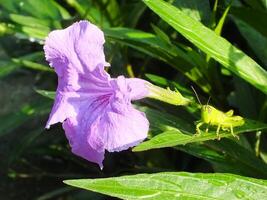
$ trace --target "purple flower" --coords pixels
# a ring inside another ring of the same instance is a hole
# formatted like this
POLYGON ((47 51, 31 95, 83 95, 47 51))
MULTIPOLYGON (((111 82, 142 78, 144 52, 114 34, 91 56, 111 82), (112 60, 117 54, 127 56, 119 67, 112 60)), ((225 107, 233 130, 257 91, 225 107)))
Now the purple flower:
POLYGON ((146 118, 145 114, 135 109, 131 104, 131 100, 137 100, 143 98, 148 95, 148 90, 146 86, 146 81, 135 78, 128 79, 121 76, 115 79, 110 77, 108 73, 103 68, 110 65, 105 60, 105 56, 103 51, 104 37, 103 32, 94 25, 86 21, 80 21, 63 30, 57 30, 50 33, 45 42, 44 48, 46 59, 55 70, 58 76, 58 84, 55 101, 47 123, 46 128, 58 122, 62 122, 65 133, 69 141, 73 153, 88 160, 97 163, 102 169, 105 150, 111 152, 124 150, 138 144, 146 138, 149 126, 149 122, 146 118))

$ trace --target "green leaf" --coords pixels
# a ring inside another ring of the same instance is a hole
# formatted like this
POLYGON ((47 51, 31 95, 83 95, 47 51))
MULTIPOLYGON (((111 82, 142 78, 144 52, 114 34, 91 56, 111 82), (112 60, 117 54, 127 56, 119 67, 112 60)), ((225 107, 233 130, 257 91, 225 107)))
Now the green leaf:
MULTIPOLYGON (((242 165, 240 168, 240 163, 237 163, 228 156, 222 153, 215 150, 204 144, 192 143, 194 144, 189 144, 182 146, 176 146, 175 149, 179 150, 191 155, 207 161, 212 164, 212 168, 213 167, 215 172, 223 172, 247 175, 247 174, 242 171, 244 168, 242 165)), ((250 172, 252 172, 251 169, 250 172)))
POLYGON ((66 0, 66 2, 78 12, 81 17, 81 18, 86 19, 95 24, 97 24, 102 27, 109 27, 110 25, 110 21, 108 20, 112 20, 107 16, 107 14, 106 6, 109 6, 109 4, 102 5, 104 4, 99 0, 100 1, 84 0, 78 0, 80 1, 74 0, 66 0))
POLYGON ((219 36, 213 31, 209 29, 199 22, 189 17, 179 10, 170 4, 165 2, 161 0, 144 0, 148 7, 152 9, 156 13, 164 20, 189 40, 200 49, 216 60, 220 63, 225 67, 237 75, 250 83, 257 88, 263 92, 267 94, 267 72, 259 65, 256 62, 223 38, 219 36))
POLYGON ((26 0, 23 6, 21 6, 23 11, 32 16, 43 19, 50 19, 57 20, 62 18, 58 9, 55 5, 54 0, 44 0, 46 1, 40 0, 26 0))
POLYGON ((45 38, 49 32, 50 31, 50 27, 52 27, 52 23, 50 20, 46 19, 40 19, 33 17, 20 15, 14 14, 9 14, 9 18, 14 22, 18 24, 19 25, 15 25, 15 27, 14 31, 22 32, 22 34, 25 34, 30 37, 34 38, 41 39, 41 40, 45 38))
POLYGON ((0 5, 5 9, 2 9, 6 12, 11 13, 16 13, 22 15, 29 16, 45 20, 51 20, 51 22, 59 20, 63 19, 61 15, 63 11, 64 15, 65 18, 66 16, 66 10, 53 0, 26 0, 22 1, 18 0, 14 0, 8 1, 4 0, 0 0, 0 5))
POLYGON ((50 99, 53 99, 54 101, 55 95, 56 93, 54 91, 40 90, 35 90, 37 93, 41 95, 50 99))
POLYGON ((158 57, 159 59, 168 63, 174 65, 174 61, 178 62, 180 66, 175 67, 177 68, 181 68, 185 71, 189 71, 189 69, 186 69, 187 65, 191 66, 194 64, 191 60, 182 49, 175 47, 175 46, 165 42, 165 41, 153 34, 133 29, 125 28, 110 28, 108 29, 104 29, 105 34, 109 39, 121 42, 148 54, 154 57, 158 57), (175 56, 176 58, 175 60, 171 61, 175 56))
POLYGON ((172 115, 167 113, 162 110, 159 111, 157 110, 146 107, 138 107, 138 109, 146 113, 146 115, 150 123, 150 130, 159 131, 166 131, 176 129, 182 130, 184 132, 191 133, 194 129, 194 127, 188 122, 183 119, 172 115))
POLYGON ((12 61, 17 64, 23 66, 27 68, 32 69, 39 71, 53 72, 55 71, 47 66, 37 63, 33 62, 28 60, 20 59, 13 58, 12 61))
POLYGON ((144 199, 148 200, 193 199, 223 199, 221 200, 229 199, 233 200, 238 199, 265 199, 267 195, 267 181, 258 179, 249 178, 231 174, 212 174, 176 172, 164 172, 166 173, 145 174, 141 174, 129 176, 115 177, 110 178, 94 179, 67 180, 63 183, 76 187, 101 193, 115 197, 132 200, 144 199))
POLYGON ((157 75, 151 74, 145 74, 146 77, 151 81, 159 85, 164 86, 168 86, 170 81, 165 78, 161 77, 157 75))
POLYGON ((43 58, 43 52, 36 52, 28 54, 27 55, 16 58, 11 58, 10 60, 6 61, 0 61, 0 78, 4 77, 8 75, 13 72, 22 67, 26 67, 37 70, 46 71, 51 71, 51 69, 50 68, 34 62, 43 58))
POLYGON ((219 142, 211 141, 206 142, 207 146, 208 144, 211 149, 214 149, 219 152, 226 158, 225 160, 229 163, 230 163, 234 164, 237 168, 238 173, 242 173, 243 175, 247 175, 249 176, 267 178, 267 166, 262 160, 257 157, 256 158, 255 152, 250 150, 245 147, 241 146, 241 144, 236 141, 228 139, 219 142))
POLYGON ((266 11, 267 7, 267 0, 259 0, 261 1, 263 6, 265 9, 266 11))
POLYGON ((140 51, 157 59, 159 59, 167 63, 176 69, 180 71, 186 76, 200 86, 204 91, 208 92, 211 87, 207 81, 203 74, 196 66, 200 68, 203 67, 203 62, 205 65, 205 61, 201 58, 199 54, 195 53, 192 49, 187 49, 176 46, 169 43, 156 36, 153 34, 140 31, 132 29, 124 28, 110 28, 104 30, 105 34, 109 40, 118 41, 123 44, 125 44, 140 51))
POLYGON ((67 20, 71 18, 71 16, 69 12, 62 6, 58 3, 54 1, 52 1, 52 5, 53 3, 58 10, 59 11, 62 18, 62 19, 67 20))
POLYGON ((50 110, 51 102, 39 102, 34 104, 32 103, 31 105, 27 104, 24 104, 21 108, 21 109, 13 113, 10 113, 4 116, 1 116, 0 119, 1 122, 0 127, 0 137, 1 137, 10 132, 14 130, 20 126, 25 123, 30 119, 34 118, 34 117, 47 114, 49 111, 50 110))
MULTIPOLYGON (((171 146, 172 144, 175 148, 186 152, 187 153, 205 160, 209 162, 213 165, 214 169, 220 172, 230 172, 248 176, 257 177, 267 177, 267 166, 260 160, 255 156, 255 153, 246 147, 243 147, 240 142, 243 138, 240 135, 240 140, 234 139, 225 139, 218 141, 215 133, 209 134, 203 133, 202 136, 213 137, 211 138, 205 138, 198 137, 201 140, 207 140, 203 142, 202 141, 191 143, 187 143, 184 145, 175 146, 177 144, 175 140, 178 140, 178 142, 186 142, 191 141, 196 138, 196 137, 188 135, 194 133, 195 133, 195 127, 192 122, 188 122, 180 119, 180 115, 176 116, 155 110, 150 108, 142 107, 137 108, 145 112, 149 120, 150 124, 150 132, 149 139, 152 135, 152 139, 147 141, 149 142, 155 138, 161 138, 161 136, 156 134, 163 132, 167 132, 165 133, 174 132, 173 137, 175 138, 166 137, 165 143, 160 143, 159 145, 171 146), (180 132, 187 133, 182 135, 180 132), (182 139, 183 138, 186 140, 182 141, 182 139), (164 145, 166 144, 171 144, 171 145, 164 145), (179 132, 177 133, 177 128, 179 132), (182 136, 182 138, 177 137, 182 136)), ((266 125, 259 123, 258 126, 266 127, 266 125)), ((254 121, 249 120, 252 127, 254 121)), ((228 134, 227 138, 230 135, 229 132, 225 132, 228 134)), ((235 132, 237 128, 235 128, 234 131, 235 132)), ((162 135, 163 138, 166 135, 162 135)), ((224 133, 223 131, 220 133, 224 133)), ((139 146, 135 147, 138 148, 139 146)))
POLYGON ((259 114, 259 106, 261 103, 260 99, 260 95, 257 90, 250 85, 239 78, 235 77, 233 80, 234 87, 235 89, 229 97, 229 101, 231 105, 237 108, 242 116, 245 116, 249 118, 256 119, 258 118, 259 114))
POLYGON ((23 153, 34 141, 37 137, 41 135, 41 134, 44 130, 44 128, 43 127, 32 131, 28 132, 22 136, 20 136, 20 141, 17 142, 15 147, 9 152, 8 159, 8 163, 9 165, 14 162, 18 161, 19 158, 23 153))
POLYGON ((230 11, 230 15, 231 14, 238 18, 249 25, 254 28, 260 33, 264 36, 267 37, 267 30, 266 28, 267 24, 267 20, 265 20, 267 17, 267 12, 261 10, 253 9, 245 7, 232 7, 230 11))
POLYGON ((67 187, 64 187, 57 189, 46 193, 42 195, 35 199, 38 200, 48 200, 54 198, 60 198, 60 196, 62 196, 66 193, 72 192, 73 190, 73 188, 67 187))
POLYGON ((12 21, 18 23, 18 24, 32 27, 37 28, 46 28, 50 26, 50 22, 49 20, 34 18, 35 17, 26 16, 15 14, 10 14, 9 17, 12 21))
POLYGON ((267 48, 266 50, 267 42, 267 37, 265 37, 259 32, 251 26, 245 22, 236 18, 234 20, 240 32, 254 52, 259 59, 267 66, 267 48))
MULTIPOLYGON (((151 149, 167 147, 171 147, 179 145, 184 145, 190 143, 200 142, 217 139, 216 132, 215 130, 208 133, 203 132, 200 136, 184 134, 183 132, 177 129, 167 131, 160 134, 154 137, 148 141, 142 143, 134 148, 133 151, 143 151, 151 149)), ((246 121, 244 125, 240 127, 236 127, 234 130, 234 133, 237 134, 248 132, 256 131, 260 130, 267 129, 267 124, 264 124, 256 121, 248 120, 244 120, 246 121)), ((221 138, 226 137, 231 137, 231 133, 222 130, 220 133, 221 138)))
MULTIPOLYGON (((102 0, 102 2, 101 7, 104 8, 100 10, 104 11, 102 10, 105 9, 105 14, 109 21, 109 22, 112 26, 119 25, 121 20, 121 13, 119 5, 117 1, 118 0, 102 0)), ((97 2, 100 4, 100 1, 97 2)))
POLYGON ((164 41, 169 44, 171 44, 171 42, 169 36, 157 26, 153 24, 151 24, 152 28, 158 37, 164 41))
POLYGON ((224 12, 219 21, 217 25, 216 26, 215 30, 214 31, 216 34, 221 35, 221 34, 223 27, 224 24, 229 11, 231 7, 231 5, 229 5, 224 12))
POLYGON ((260 10, 264 9, 261 3, 263 3, 264 0, 244 0, 247 4, 253 8, 257 9, 255 10, 260 10), (263 2, 260 2, 261 1, 263 2))
POLYGON ((215 172, 222 172, 233 173, 252 177, 256 177, 267 178, 267 165, 261 160, 255 156, 255 153, 248 150, 236 143, 236 141, 226 140, 218 142, 206 142, 201 144, 199 143, 194 143, 181 146, 176 146, 175 149, 182 151, 194 156, 205 160, 212 164, 215 172), (217 145, 223 143, 223 145, 217 145))
POLYGON ((34 28, 26 26, 22 26, 20 29, 22 30, 20 31, 24 34, 24 38, 25 37, 33 41, 35 41, 32 39, 43 40, 47 37, 47 36, 50 31, 51 30, 47 28, 39 29, 34 28))
POLYGON ((123 7, 124 9, 120 12, 125 14, 123 15, 125 24, 128 27, 132 27, 132 28, 136 27, 136 26, 140 19, 147 7, 144 5, 142 1, 130 1, 123 7))
POLYGON ((210 4, 208 0, 174 0, 173 5, 180 9, 182 11, 187 15, 196 20, 205 22, 207 24, 210 22, 211 16, 210 4))
POLYGON ((26 0, 24 1, 14 0, 7 2, 3 0, 0 0, 0 4, 3 8, 3 15, 9 17, 10 20, 14 22, 14 28, 13 32, 16 32, 15 36, 20 37, 27 38, 33 41, 33 39, 43 40, 47 35, 51 29, 58 29, 62 28, 61 24, 61 20, 70 18, 70 16, 66 9, 65 9, 53 0, 26 0))

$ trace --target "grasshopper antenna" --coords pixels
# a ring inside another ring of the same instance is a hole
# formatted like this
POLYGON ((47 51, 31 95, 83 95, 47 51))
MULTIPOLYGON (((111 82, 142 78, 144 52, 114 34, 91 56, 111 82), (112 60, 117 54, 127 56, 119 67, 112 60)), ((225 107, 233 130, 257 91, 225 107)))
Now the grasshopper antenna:
POLYGON ((206 105, 208 106, 211 98, 211 96, 209 96, 208 100, 206 105))
POLYGON ((192 85, 191 87, 194 93, 195 94, 198 101, 201 106, 203 106, 203 105, 200 100, 196 91, 192 85))

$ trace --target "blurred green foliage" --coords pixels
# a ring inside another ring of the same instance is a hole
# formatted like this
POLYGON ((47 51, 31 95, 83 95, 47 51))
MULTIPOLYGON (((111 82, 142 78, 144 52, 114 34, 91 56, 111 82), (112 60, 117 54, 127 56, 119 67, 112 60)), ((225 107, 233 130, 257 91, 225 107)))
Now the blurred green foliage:
MULTIPOLYGON (((161 0, 72 0, 0 0, 0 101, 1 105, 0 114, 0 187, 1 199, 71 199, 106 199, 110 197, 69 187, 61 182, 66 179, 109 177, 130 174, 170 171, 205 172, 223 172, 263 179, 267 179, 267 148, 266 144, 267 102, 267 49, 267 4, 265 0, 213 0, 170 0, 165 3, 161 0), (196 104, 186 107, 177 107, 146 99, 136 102, 136 106, 145 112, 151 124, 148 141, 135 148, 136 151, 155 149, 143 152, 124 151, 119 153, 107 154, 102 172, 96 165, 81 159, 72 154, 60 125, 55 125, 49 130, 44 129, 45 124, 53 102, 53 97, 57 82, 56 75, 45 60, 42 47, 46 36, 51 30, 64 28, 81 19, 89 20, 103 29, 106 39, 105 49, 107 60, 112 65, 109 72, 114 77, 121 74, 144 78, 162 87, 176 88, 185 96, 195 101, 194 95, 190 88, 192 84, 198 92, 203 103, 211 96, 211 104, 224 111, 231 109, 248 120, 244 127, 237 128, 235 132, 240 133, 240 140, 233 139, 228 132, 222 132, 223 140, 217 141, 212 128, 210 133, 197 138, 191 135, 195 133, 195 122, 200 119, 200 112, 196 104)), ((102 190, 104 194, 122 197, 106 191, 102 190)), ((101 188, 92 190, 101 192, 101 188)))

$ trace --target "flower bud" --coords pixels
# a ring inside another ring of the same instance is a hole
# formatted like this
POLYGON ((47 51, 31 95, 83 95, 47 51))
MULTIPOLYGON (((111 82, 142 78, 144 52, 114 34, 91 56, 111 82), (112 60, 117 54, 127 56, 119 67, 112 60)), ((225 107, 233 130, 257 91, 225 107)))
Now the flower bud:
POLYGON ((190 101, 190 100, 182 96, 182 95, 176 88, 175 91, 173 91, 169 88, 165 89, 157 86, 150 83, 145 84, 147 85, 149 91, 147 97, 159 100, 170 104, 177 105, 187 105, 190 101))

